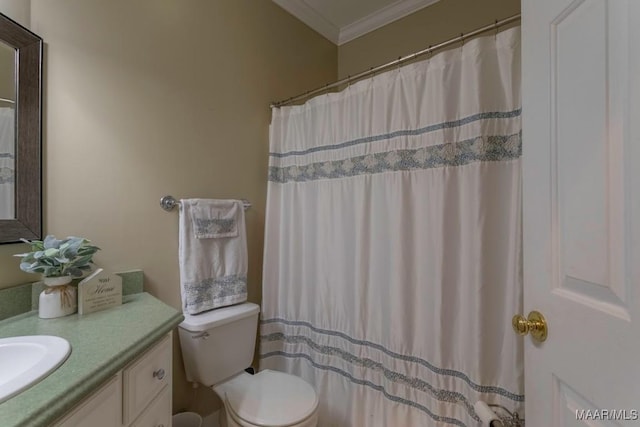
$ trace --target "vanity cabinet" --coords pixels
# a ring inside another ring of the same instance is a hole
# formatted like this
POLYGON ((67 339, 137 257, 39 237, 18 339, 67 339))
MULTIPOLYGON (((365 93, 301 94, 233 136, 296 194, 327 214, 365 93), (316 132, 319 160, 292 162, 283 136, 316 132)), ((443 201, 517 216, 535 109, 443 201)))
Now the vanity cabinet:
POLYGON ((121 427, 122 387, 121 372, 119 372, 105 384, 75 407, 72 411, 59 422, 53 426, 57 427, 87 426, 96 427, 121 427))
POLYGON ((172 350, 171 333, 157 344, 126 367, 123 371, 123 417, 122 421, 124 426, 129 426, 132 422, 136 421, 135 426, 159 427, 162 423, 166 427, 170 427, 171 409, 171 384, 172 362, 172 350), (155 410, 164 413, 166 421, 153 424, 140 424, 135 419, 140 418, 150 418, 140 416, 144 412, 152 412, 157 405, 158 401, 168 399, 168 403, 155 410))
POLYGON ((61 427, 171 427, 172 391, 172 333, 170 332, 140 356, 130 363, 89 396, 82 401, 53 426, 61 427))

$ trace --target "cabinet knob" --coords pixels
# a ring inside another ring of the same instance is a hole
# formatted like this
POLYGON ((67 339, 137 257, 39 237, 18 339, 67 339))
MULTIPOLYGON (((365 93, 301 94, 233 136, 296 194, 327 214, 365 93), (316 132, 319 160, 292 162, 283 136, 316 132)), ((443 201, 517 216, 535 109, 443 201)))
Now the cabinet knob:
MULTIPOLYGON (((159 379, 157 380, 161 380, 165 377, 165 373, 164 369, 161 368, 153 372, 153 377, 159 379)), ((161 426, 160 426, 158 427, 163 427, 161 426)))

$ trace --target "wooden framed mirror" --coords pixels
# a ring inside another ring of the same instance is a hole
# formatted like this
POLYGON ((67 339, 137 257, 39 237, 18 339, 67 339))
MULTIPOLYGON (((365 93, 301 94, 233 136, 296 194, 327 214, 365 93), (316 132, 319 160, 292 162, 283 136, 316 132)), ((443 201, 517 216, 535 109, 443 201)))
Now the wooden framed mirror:
POLYGON ((42 66, 43 42, 41 38, 4 15, 0 14, 0 244, 18 242, 20 238, 41 239, 42 235, 42 66))

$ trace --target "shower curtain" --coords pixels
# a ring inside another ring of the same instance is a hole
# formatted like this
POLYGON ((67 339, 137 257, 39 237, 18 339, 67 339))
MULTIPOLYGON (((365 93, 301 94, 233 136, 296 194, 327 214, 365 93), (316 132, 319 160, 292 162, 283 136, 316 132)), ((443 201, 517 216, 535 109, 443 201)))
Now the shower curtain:
POLYGON ((355 83, 341 92, 321 95, 300 106, 277 108, 272 111, 260 342, 260 367, 290 372, 310 382, 319 394, 320 426, 479 426, 479 420, 472 406, 478 400, 499 404, 511 410, 523 410, 523 344, 511 330, 511 317, 522 308, 521 185, 520 29, 516 28, 466 42, 463 46, 355 83))
POLYGON ((11 219, 15 218, 15 205, 14 201, 15 193, 15 140, 14 136, 15 120, 15 116, 13 108, 2 107, 0 110, 0 220, 5 219, 11 219))

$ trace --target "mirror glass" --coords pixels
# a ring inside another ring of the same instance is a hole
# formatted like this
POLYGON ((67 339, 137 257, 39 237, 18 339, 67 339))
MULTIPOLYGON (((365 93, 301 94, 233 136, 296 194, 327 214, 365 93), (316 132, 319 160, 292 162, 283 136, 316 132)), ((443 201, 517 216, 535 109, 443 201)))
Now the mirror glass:
POLYGON ((0 219, 15 219, 15 160, 16 154, 15 121, 16 83, 15 68, 16 50, 0 40, 0 219))

